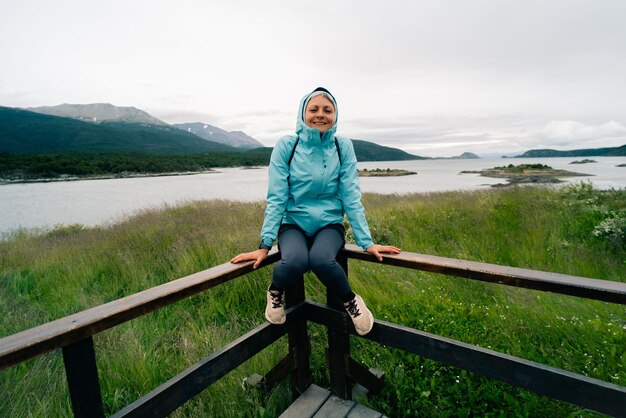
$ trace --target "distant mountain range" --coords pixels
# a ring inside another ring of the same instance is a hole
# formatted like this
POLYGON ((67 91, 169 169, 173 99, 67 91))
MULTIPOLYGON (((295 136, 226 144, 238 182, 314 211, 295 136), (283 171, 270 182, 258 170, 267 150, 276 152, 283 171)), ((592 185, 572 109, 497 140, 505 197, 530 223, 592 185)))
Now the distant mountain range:
POLYGON ((26 108, 25 110, 48 115, 72 118, 88 122, 98 123, 105 122, 122 122, 163 126, 167 126, 168 124, 150 115, 146 112, 133 107, 122 107, 116 106, 106 103, 95 103, 93 104, 63 104, 55 106, 46 106, 26 108))
POLYGON ((509 158, 538 158, 561 157, 579 157, 602 156, 626 156, 626 145, 618 147, 601 148, 591 149, 582 149, 565 151, 561 151, 550 149, 545 149, 529 150, 522 154, 509 158))
POLYGON ((469 152, 465 152, 460 155, 451 157, 439 157, 435 159, 479 159, 481 158, 477 155, 473 153, 469 152))
MULTIPOLYGON (((34 154, 68 152, 106 152, 125 153, 186 154, 225 152, 240 152, 253 149, 259 149, 258 155, 267 155, 268 159, 272 149, 264 147, 262 143, 240 131, 229 132, 222 129, 202 122, 186 123, 170 125, 137 108, 116 106, 106 103, 88 104, 67 104, 20 109, 0 106, 0 152, 19 154, 34 154)), ((358 161, 388 161, 434 159, 411 154, 396 148, 386 147, 368 141, 352 139, 358 161)), ((585 157, 600 156, 626 156, 626 145, 619 147, 560 151, 549 149, 531 150, 511 158, 585 157)), ((451 159, 472 159, 479 158, 476 154, 466 152, 451 159)))
MULTIPOLYGON (((93 123, 114 122, 120 122, 145 125, 170 126, 165 122, 152 116, 146 112, 133 107, 121 107, 106 103, 95 103, 93 104, 65 104, 54 106, 31 107, 25 109, 33 112, 50 115, 71 118, 93 123)), ((265 147, 260 142, 240 131, 229 132, 210 125, 198 122, 194 123, 176 124, 170 125, 194 134, 206 140, 237 148, 248 149, 265 147)))
POLYGON ((390 161, 413 160, 423 160, 428 158, 410 154, 399 149, 383 146, 367 141, 352 139, 356 156, 358 161, 390 161))
MULTIPOLYGON (((32 108, 28 110, 5 107, 0 107, 0 152, 19 154, 34 154, 68 152, 97 152, 175 154, 184 154, 226 152, 240 152, 255 148, 259 150, 258 155, 267 155, 268 162, 271 148, 266 148, 258 141, 239 131, 229 132, 207 124, 195 123, 169 125, 141 110, 130 107, 118 107, 107 104, 79 105, 66 105, 32 108)), ((360 140, 353 140, 356 156, 359 161, 381 161, 427 159, 394 148, 381 146, 371 142, 360 140)))
POLYGON ((0 152, 19 154, 33 154, 63 152, 82 152, 86 151, 109 152, 124 152, 170 154, 181 154, 211 152, 234 152, 238 149, 214 142, 204 140, 195 135, 167 125, 144 124, 106 121, 97 124, 66 117, 52 116, 14 108, 0 107, 0 152))
POLYGON ((173 126, 185 131, 192 133, 206 140, 224 144, 227 145, 238 148, 256 148, 265 147, 262 143, 240 131, 234 131, 228 132, 217 127, 203 123, 197 122, 193 123, 173 124, 173 126))

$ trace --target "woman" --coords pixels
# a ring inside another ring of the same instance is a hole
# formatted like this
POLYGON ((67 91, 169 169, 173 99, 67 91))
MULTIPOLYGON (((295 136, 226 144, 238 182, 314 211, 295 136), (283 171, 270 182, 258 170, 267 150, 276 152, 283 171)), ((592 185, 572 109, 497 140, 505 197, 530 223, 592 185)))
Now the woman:
POLYGON ((273 324, 285 323, 283 300, 283 290, 310 268, 328 288, 339 294, 358 334, 365 335, 372 329, 374 318, 360 296, 352 292, 345 272, 336 261, 336 256, 345 244, 343 221, 345 212, 352 228, 356 243, 382 261, 381 253, 399 253, 400 249, 393 246, 375 245, 372 240, 361 199, 356 157, 350 139, 335 136, 337 116, 337 104, 331 93, 320 86, 302 99, 298 113, 296 135, 282 137, 273 150, 270 163, 267 202, 261 236, 261 243, 258 250, 237 255, 232 259, 232 263, 254 260, 253 269, 257 267, 266 257, 276 237, 282 257, 275 265, 272 282, 267 293, 266 319, 273 324))

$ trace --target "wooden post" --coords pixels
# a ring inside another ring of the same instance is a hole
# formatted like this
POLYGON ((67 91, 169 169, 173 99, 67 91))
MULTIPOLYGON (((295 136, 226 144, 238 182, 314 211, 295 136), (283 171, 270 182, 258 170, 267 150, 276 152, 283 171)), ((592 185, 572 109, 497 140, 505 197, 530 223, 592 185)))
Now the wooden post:
MULTIPOLYGON (((336 327, 328 326, 328 351, 327 355, 330 379, 331 392, 335 395, 348 400, 352 398, 351 384, 348 378, 348 367, 347 360, 350 354, 350 343, 349 334, 337 329, 345 327, 336 327)), ((343 303, 338 295, 328 290, 327 295, 327 305, 333 308, 344 312, 343 303)), ((337 260, 347 274, 348 274, 347 258, 342 252, 337 256, 337 260)))
MULTIPOLYGON (((296 327, 291 326, 288 332, 289 350, 294 356, 295 368, 291 375, 291 384, 294 397, 298 396, 306 390, 310 385, 312 380, 309 360, 310 354, 310 342, 308 334, 306 319, 304 317, 296 327)), ((286 307, 291 307, 305 301, 304 282, 302 275, 292 287, 285 289, 285 303, 286 307)))
POLYGON ((95 355, 93 343, 93 339, 91 336, 66 346, 62 349, 66 373, 73 411, 75 417, 104 417, 95 355))

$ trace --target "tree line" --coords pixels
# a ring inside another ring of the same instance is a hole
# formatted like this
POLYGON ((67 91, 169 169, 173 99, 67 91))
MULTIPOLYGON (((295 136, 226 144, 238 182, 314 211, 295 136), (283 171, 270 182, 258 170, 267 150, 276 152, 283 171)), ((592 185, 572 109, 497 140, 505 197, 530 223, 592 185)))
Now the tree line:
POLYGON ((227 152, 196 154, 166 155, 133 153, 77 152, 27 155, 4 153, 0 153, 0 177, 7 180, 46 178, 47 179, 60 177, 64 175, 83 176, 112 175, 122 173, 158 173, 181 172, 200 172, 215 167, 249 166, 268 165, 271 151, 268 147, 244 152, 227 152))

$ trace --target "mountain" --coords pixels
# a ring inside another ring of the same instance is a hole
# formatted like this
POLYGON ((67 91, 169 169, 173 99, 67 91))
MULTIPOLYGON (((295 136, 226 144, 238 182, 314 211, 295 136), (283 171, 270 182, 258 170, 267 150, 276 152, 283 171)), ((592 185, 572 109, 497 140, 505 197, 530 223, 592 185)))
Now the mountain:
POLYGON ((477 155, 473 153, 469 152, 465 152, 458 156, 450 157, 450 159, 479 159, 481 158, 477 155))
POLYGON ((108 122, 121 122, 163 126, 167 126, 168 124, 150 115, 146 112, 133 107, 121 107, 106 103, 96 103, 92 104, 63 104, 55 106, 46 106, 27 108, 25 110, 38 113, 56 116, 72 118, 95 123, 108 122))
POLYGON ((429 159, 427 158, 407 153, 399 149, 382 146, 371 142, 354 139, 352 140, 354 147, 355 153, 358 161, 393 161, 416 160, 429 159))
POLYGON ((42 114, 71 118, 93 123, 114 122, 120 122, 134 124, 162 126, 172 126, 196 135, 206 140, 241 149, 248 149, 265 147, 260 142, 240 131, 228 132, 217 127, 202 123, 187 123, 170 125, 137 108, 115 106, 108 103, 94 103, 92 104, 63 104, 56 106, 46 106, 26 108, 25 110, 42 114))
POLYGON ((449 157, 419 157, 416 159, 433 159, 437 160, 444 159, 478 159, 482 158, 473 153, 469 152, 465 152, 461 154, 461 155, 449 157))
POLYGON ((626 145, 618 147, 590 149, 582 149, 565 151, 561 151, 550 149, 545 149, 529 150, 522 154, 510 158, 536 158, 559 157, 577 157, 600 156, 626 156, 626 145))
POLYGON ((172 126, 194 134, 204 139, 238 148, 244 148, 248 149, 265 147, 263 144, 251 137, 240 131, 236 131, 228 132, 214 126, 198 122, 193 123, 172 124, 172 126))
POLYGON ((19 154, 29 154, 61 152, 96 151, 100 152, 178 154, 213 152, 239 152, 238 149, 199 138, 195 135, 167 125, 160 125, 114 122, 89 123, 72 118, 53 116, 14 108, 0 107, 0 152, 19 154))
MULTIPOLYGON (((0 152, 16 154, 36 154, 62 152, 103 152, 128 153, 185 154, 216 152, 249 152, 255 162, 260 154, 269 157, 272 148, 267 148, 241 132, 229 132, 204 124, 181 124, 176 126, 112 121, 102 121, 98 123, 87 122, 76 118, 55 116, 14 108, 0 107, 0 152), (179 129, 181 125, 191 125, 195 128, 199 127, 210 137, 220 137, 239 138, 238 147, 234 147, 202 138, 188 130, 179 129), (255 143, 261 145, 247 146, 255 143)), ((358 161, 385 161, 427 159, 423 157, 410 154, 395 148, 381 146, 371 142, 360 140, 352 140, 358 161)))

